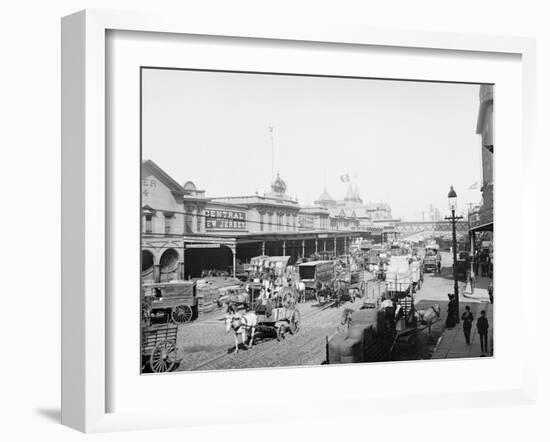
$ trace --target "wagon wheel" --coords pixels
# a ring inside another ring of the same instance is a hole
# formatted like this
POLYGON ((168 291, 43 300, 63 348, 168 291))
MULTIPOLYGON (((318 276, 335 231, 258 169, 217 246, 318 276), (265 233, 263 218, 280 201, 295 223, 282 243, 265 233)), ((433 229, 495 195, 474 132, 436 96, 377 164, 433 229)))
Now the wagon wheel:
POLYGON ((172 342, 165 340, 157 343, 154 348, 151 354, 149 362, 152 371, 156 373, 166 372, 172 370, 176 362, 176 350, 175 346, 172 342))
POLYGON ((180 305, 172 309, 171 313, 172 321, 177 324, 181 324, 187 322, 192 318, 193 313, 192 308, 186 305, 180 305))
POLYGON ((290 319, 289 328, 290 333, 294 335, 294 334, 298 333, 300 325, 300 322, 301 318, 299 310, 294 310, 292 315, 290 319))

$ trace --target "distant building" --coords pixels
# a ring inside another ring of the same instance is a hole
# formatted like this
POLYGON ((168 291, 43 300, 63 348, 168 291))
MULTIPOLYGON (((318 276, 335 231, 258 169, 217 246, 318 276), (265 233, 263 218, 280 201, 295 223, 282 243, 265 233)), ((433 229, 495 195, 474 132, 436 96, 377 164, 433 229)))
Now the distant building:
POLYGON ((246 196, 225 197, 211 198, 212 202, 241 205, 247 209, 248 223, 248 232, 295 232, 299 230, 298 215, 300 208, 297 201, 289 197, 286 193, 287 187, 285 182, 281 179, 278 173, 276 178, 271 184, 271 191, 263 196, 257 194, 246 196))
POLYGON ((391 212, 391 207, 386 203, 364 203, 360 195, 359 189, 355 188, 350 184, 343 199, 339 200, 333 199, 325 188, 315 203, 317 210, 324 209, 328 210, 330 217, 329 229, 345 229, 354 228, 363 231, 368 232, 373 239, 385 241, 389 238, 395 238, 393 229, 394 221, 391 212))
POLYGON ((438 208, 430 204, 429 208, 428 217, 427 221, 437 222, 442 220, 443 218, 438 208))

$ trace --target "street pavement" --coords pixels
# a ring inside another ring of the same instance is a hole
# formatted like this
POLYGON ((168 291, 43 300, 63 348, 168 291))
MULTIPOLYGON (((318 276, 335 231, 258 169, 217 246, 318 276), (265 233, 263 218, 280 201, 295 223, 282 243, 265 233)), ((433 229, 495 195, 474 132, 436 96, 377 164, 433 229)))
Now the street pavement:
MULTIPOLYGON (((287 332, 284 340, 278 342, 275 336, 267 333, 260 334, 250 349, 242 347, 237 354, 233 354, 234 346, 233 333, 225 333, 225 313, 220 309, 179 327, 177 344, 178 356, 181 360, 176 371, 219 370, 268 367, 319 365, 325 361, 327 337, 333 334, 339 326, 343 310, 347 308, 359 309, 362 301, 358 299, 354 304, 348 301, 339 307, 320 306, 311 300, 297 306, 300 311, 302 319, 299 332, 294 336, 287 332)), ((428 308, 433 305, 438 304, 441 310, 441 318, 432 328, 430 336, 425 329, 419 335, 420 344, 416 350, 399 354, 396 360, 415 360, 435 358, 480 357, 479 338, 473 329, 473 345, 467 347, 464 343, 461 325, 449 330, 445 329, 448 299, 447 294, 453 292, 452 259, 450 253, 442 252, 442 274, 425 274, 423 287, 415 294, 415 304, 418 309, 428 308)), ((459 299, 462 312, 465 305, 471 305, 475 317, 482 308, 488 310, 491 333, 489 346, 492 350, 492 306, 475 299, 465 298, 462 294, 459 299)), ((368 284, 369 298, 376 297, 385 291, 384 284, 373 281, 368 284)), ((465 284, 459 281, 459 293, 463 293, 465 284)))

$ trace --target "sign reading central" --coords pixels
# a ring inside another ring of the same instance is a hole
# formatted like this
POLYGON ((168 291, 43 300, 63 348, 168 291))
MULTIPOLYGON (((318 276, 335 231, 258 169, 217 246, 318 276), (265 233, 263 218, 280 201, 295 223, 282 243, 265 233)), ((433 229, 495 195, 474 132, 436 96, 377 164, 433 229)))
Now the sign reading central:
POLYGON ((246 223, 246 212, 227 210, 220 210, 208 209, 204 211, 206 226, 206 230, 237 230, 246 231, 247 228, 246 223))

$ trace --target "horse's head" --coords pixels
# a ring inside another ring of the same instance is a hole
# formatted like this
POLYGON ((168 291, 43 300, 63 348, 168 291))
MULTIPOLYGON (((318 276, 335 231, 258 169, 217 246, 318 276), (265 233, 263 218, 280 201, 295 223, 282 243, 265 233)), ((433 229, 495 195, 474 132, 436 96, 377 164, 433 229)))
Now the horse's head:
POLYGON ((437 315, 439 319, 440 316, 440 305, 438 304, 436 304, 432 306, 432 308, 437 315))
POLYGON ((228 313, 225 317, 225 323, 226 333, 228 333, 231 329, 235 330, 238 329, 241 323, 241 317, 238 315, 228 313))

